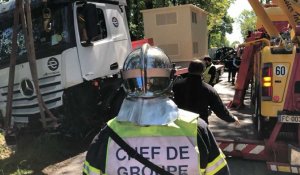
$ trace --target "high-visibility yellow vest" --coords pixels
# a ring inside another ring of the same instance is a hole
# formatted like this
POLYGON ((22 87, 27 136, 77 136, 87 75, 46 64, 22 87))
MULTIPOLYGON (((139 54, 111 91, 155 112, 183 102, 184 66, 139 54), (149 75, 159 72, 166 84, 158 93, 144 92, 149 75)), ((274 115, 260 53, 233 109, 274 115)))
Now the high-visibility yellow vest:
MULTIPOLYGON (((215 65, 211 64, 210 66, 206 67, 206 68, 203 74, 203 81, 207 83, 209 83, 209 82, 211 78, 211 74, 208 73, 210 69, 215 65)), ((214 84, 216 84, 216 75, 213 81, 214 84)))
MULTIPOLYGON (((187 116, 184 118, 180 118, 166 126, 157 126, 141 127, 129 122, 119 122, 114 119, 108 122, 108 126, 112 128, 120 137, 130 145, 135 145, 136 151, 151 161, 160 165, 170 172, 176 174, 190 174, 201 175, 200 171, 197 141, 197 118, 187 116)), ((106 167, 107 174, 111 175, 116 174, 122 174, 126 172, 134 171, 138 174, 154 174, 154 172, 150 169, 136 160, 129 157, 125 151, 121 149, 113 140, 110 140, 108 144, 106 167), (118 161, 118 164, 114 163, 118 161)))
MULTIPOLYGON (((115 119, 113 119, 108 122, 108 126, 112 129, 126 142, 138 151, 137 152, 157 165, 174 174, 187 174, 198 175, 202 174, 213 175, 226 165, 225 157, 222 153, 213 160, 208 163, 205 169, 200 169, 200 156, 197 142, 198 130, 198 115, 184 115, 166 126, 137 126, 136 124, 129 122, 120 122, 115 119)), ((133 158, 129 157, 126 152, 122 149, 110 137, 107 144, 104 144, 107 150, 106 155, 105 172, 101 172, 101 170, 93 166, 87 161, 84 162, 84 173, 88 175, 106 175, 129 174, 146 174, 144 175, 157 174, 150 169, 133 158)))

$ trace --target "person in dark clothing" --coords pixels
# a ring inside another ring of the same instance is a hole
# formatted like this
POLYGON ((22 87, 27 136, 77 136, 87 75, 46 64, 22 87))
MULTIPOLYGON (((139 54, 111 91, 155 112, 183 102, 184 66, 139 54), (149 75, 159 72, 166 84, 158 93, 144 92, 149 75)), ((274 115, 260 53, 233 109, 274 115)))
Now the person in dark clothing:
POLYGON ((237 55, 235 55, 233 61, 233 65, 235 70, 235 74, 233 75, 232 76, 232 85, 236 84, 235 83, 235 81, 236 73, 240 72, 239 71, 239 69, 241 62, 241 61, 240 57, 237 57, 237 55))
MULTIPOLYGON (((222 61, 226 64, 224 65, 225 67, 228 71, 228 72, 232 70, 229 69, 231 69, 232 63, 232 59, 231 55, 229 55, 222 61)), ((230 79, 228 74, 228 82, 230 82, 229 79, 230 79)))
POLYGON ((231 54, 229 59, 228 60, 228 82, 232 82, 233 77, 235 77, 236 73, 236 71, 233 65, 234 54, 231 54))
POLYGON ((180 109, 181 108, 199 114, 202 119, 208 124, 209 110, 210 109, 221 119, 227 122, 235 122, 236 125, 240 125, 238 118, 232 115, 225 106, 222 101, 215 89, 206 83, 202 81, 202 77, 203 71, 205 66, 201 60, 195 60, 190 63, 188 70, 189 74, 187 78, 181 79, 175 82, 173 87, 174 97, 174 101, 180 109))
POLYGON ((205 56, 203 59, 205 63, 206 67, 204 71, 203 76, 204 82, 205 82, 211 85, 212 86, 213 86, 217 83, 216 80, 216 68, 213 64, 211 58, 209 56, 205 56))
POLYGON ((241 61, 239 57, 238 58, 236 52, 232 54, 231 57, 229 66, 228 75, 228 82, 231 82, 232 85, 236 84, 235 83, 235 79, 237 71, 238 72, 240 64, 241 61))

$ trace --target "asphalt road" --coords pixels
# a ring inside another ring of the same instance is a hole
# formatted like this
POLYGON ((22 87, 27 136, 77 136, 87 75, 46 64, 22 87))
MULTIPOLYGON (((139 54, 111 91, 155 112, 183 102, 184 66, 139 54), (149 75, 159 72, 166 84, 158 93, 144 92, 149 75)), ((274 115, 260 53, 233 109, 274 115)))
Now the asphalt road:
MULTIPOLYGON (((256 135, 254 131, 252 122, 251 118, 250 101, 247 95, 245 101, 245 107, 241 110, 229 110, 240 119, 241 123, 241 127, 236 127, 232 124, 228 124, 218 118, 214 114, 209 118, 210 128, 216 137, 229 138, 245 138, 255 139, 256 135)), ((228 157, 227 159, 232 175, 287 175, 287 173, 280 173, 268 171, 265 162, 260 161, 244 160, 240 158, 232 158, 228 157)), ((78 175, 82 174, 82 167, 86 152, 83 153, 53 165, 46 167, 43 171, 44 174, 59 175, 63 174, 66 175, 78 175)), ((215 87, 219 94, 225 104, 227 104, 233 99, 234 91, 234 86, 227 82, 227 73, 225 72, 221 77, 221 81, 215 87)))
MULTIPOLYGON (((257 136, 253 128, 253 125, 251 117, 252 113, 250 107, 249 91, 246 95, 244 103, 245 107, 239 110, 231 109, 230 110, 233 114, 237 116, 241 122, 241 126, 239 127, 234 126, 234 124, 229 124, 216 117, 214 114, 209 118, 209 124, 210 128, 214 134, 216 138, 239 139, 245 138, 250 139, 257 139, 257 136)), ((268 170, 265 162, 261 161, 245 160, 241 158, 231 158, 227 158, 227 159, 232 175, 287 175, 291 173, 284 173, 272 172, 268 170)), ((234 89, 235 87, 230 84, 232 83, 227 82, 227 77, 228 75, 226 71, 220 78, 221 82, 220 82, 214 87, 218 92, 223 101, 226 105, 233 99, 234 93, 234 89)))

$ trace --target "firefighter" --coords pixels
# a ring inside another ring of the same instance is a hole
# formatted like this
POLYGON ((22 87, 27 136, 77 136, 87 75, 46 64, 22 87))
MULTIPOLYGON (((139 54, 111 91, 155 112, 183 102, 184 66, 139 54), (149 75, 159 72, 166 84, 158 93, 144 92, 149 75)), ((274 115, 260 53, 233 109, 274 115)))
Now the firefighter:
POLYGON ((200 60, 193 60, 190 64, 188 70, 189 74, 187 78, 176 81, 173 88, 174 96, 174 100, 178 107, 195 113, 199 114, 202 119, 208 124, 208 118, 210 114, 210 109, 221 119, 227 122, 234 122, 238 126, 240 125, 239 121, 237 117, 232 115, 225 106, 222 101, 215 89, 206 83, 202 81, 202 77, 203 71, 205 67, 204 63, 200 60))
POLYGON ((216 81, 216 68, 213 64, 211 58, 209 56, 205 56, 203 59, 205 63, 206 67, 203 73, 203 77, 204 81, 205 82, 209 84, 213 87, 217 82, 216 81))
POLYGON ((122 72, 122 76, 124 80, 124 86, 127 92, 127 96, 124 100, 119 113, 114 119, 110 120, 107 124, 94 139, 88 150, 84 164, 83 174, 92 175, 97 175, 101 174, 114 175, 129 174, 127 175, 142 174, 148 175, 155 174, 161 174, 165 175, 178 174, 191 174, 195 175, 204 174, 229 174, 229 169, 226 162, 224 154, 219 149, 213 136, 205 122, 197 117, 199 115, 179 109, 169 97, 174 72, 170 60, 161 49, 145 44, 141 47, 131 52, 125 60, 122 72))

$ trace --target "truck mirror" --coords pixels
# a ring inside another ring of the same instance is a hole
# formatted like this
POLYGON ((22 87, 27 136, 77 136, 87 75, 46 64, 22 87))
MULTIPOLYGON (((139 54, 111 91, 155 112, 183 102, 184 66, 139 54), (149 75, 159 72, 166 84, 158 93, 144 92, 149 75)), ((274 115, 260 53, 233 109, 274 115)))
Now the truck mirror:
POLYGON ((96 26, 98 22, 97 16, 97 9, 95 4, 85 4, 83 8, 83 14, 85 19, 85 23, 87 34, 88 39, 87 43, 91 43, 89 42, 94 40, 92 39, 95 38, 98 34, 97 28, 96 26))

